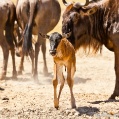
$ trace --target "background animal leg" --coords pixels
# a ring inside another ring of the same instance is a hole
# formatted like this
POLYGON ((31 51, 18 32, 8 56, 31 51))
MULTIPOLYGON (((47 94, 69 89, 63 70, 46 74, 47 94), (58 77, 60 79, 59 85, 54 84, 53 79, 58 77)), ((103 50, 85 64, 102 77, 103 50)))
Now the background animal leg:
POLYGON ((9 47, 3 34, 0 35, 2 40, 1 42, 1 46, 3 53, 3 64, 2 73, 0 78, 1 80, 5 78, 6 77, 7 67, 9 54, 9 47))
POLYGON ((73 92, 73 83, 74 83, 72 78, 71 77, 71 67, 69 65, 67 68, 67 82, 70 89, 71 99, 71 104, 72 108, 76 108, 75 100, 73 92))
POLYGON ((54 107, 57 108, 59 107, 59 101, 57 97, 57 87, 58 83, 57 76, 57 70, 56 72, 57 68, 56 64, 54 64, 54 76, 53 80, 54 94, 54 107))
POLYGON ((32 74, 34 74, 34 50, 32 49, 29 53, 32 63, 32 74))
POLYGON ((5 36, 8 44, 9 44, 11 52, 13 67, 13 76, 15 79, 17 75, 15 63, 15 46, 17 46, 17 44, 16 40, 14 36, 14 19, 10 20, 12 21, 7 21, 5 28, 5 36))
POLYGON ((114 49, 115 57, 115 71, 116 77, 115 88, 113 93, 109 99, 115 99, 116 96, 119 96, 119 40, 118 42, 119 38, 118 40, 116 40, 114 49))
POLYGON ((21 57, 20 66, 19 64, 18 74, 21 75, 23 70, 24 70, 24 65, 23 67, 24 59, 24 55, 22 55, 21 57))
POLYGON ((14 47, 12 50, 11 48, 11 53, 13 66, 13 78, 16 78, 17 76, 16 68, 15 63, 15 52, 14 47))
POLYGON ((43 54, 44 67, 43 70, 44 76, 48 76, 48 70, 46 60, 46 39, 44 39, 42 43, 41 49, 43 54))
POLYGON ((33 76, 35 80, 38 80, 38 73, 37 69, 38 65, 38 59, 39 49, 40 45, 38 41, 35 45, 35 67, 33 76))

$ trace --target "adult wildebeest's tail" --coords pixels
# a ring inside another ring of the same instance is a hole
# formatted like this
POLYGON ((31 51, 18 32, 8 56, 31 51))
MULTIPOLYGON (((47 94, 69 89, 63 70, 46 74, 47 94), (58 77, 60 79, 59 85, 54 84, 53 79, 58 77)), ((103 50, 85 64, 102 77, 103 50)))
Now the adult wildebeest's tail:
POLYGON ((34 0, 34 1, 29 3, 29 13, 30 13, 28 22, 25 27, 24 34, 23 50, 24 54, 26 54, 27 55, 31 49, 32 47, 32 33, 33 25, 35 14, 36 7, 37 1, 36 3, 37 0, 36 1, 34 0))

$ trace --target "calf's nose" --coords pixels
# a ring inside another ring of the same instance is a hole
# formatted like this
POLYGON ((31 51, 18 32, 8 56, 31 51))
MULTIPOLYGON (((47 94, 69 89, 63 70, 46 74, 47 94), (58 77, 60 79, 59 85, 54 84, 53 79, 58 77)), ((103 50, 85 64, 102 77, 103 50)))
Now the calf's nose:
POLYGON ((49 52, 53 57, 56 53, 56 50, 49 50, 49 52))

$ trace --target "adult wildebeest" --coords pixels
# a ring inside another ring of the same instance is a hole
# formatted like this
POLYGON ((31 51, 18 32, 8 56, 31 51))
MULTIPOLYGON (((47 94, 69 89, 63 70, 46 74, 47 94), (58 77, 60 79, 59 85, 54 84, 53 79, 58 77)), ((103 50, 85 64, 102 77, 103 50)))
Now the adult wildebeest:
POLYGON ((84 46, 82 47, 86 48, 86 46, 93 47, 94 51, 99 51, 97 50, 101 49, 102 45, 104 45, 110 50, 114 52, 115 56, 115 69, 116 79, 115 88, 113 93, 110 98, 111 99, 115 99, 116 96, 119 96, 119 0, 101 0, 97 2, 92 1, 90 2, 87 0, 85 1, 87 1, 85 5, 82 5, 78 2, 69 4, 64 0, 63 1, 65 5, 68 5, 66 8, 66 9, 63 14, 63 20, 62 31, 64 35, 68 37, 68 38, 74 45, 75 49, 77 49, 81 46, 84 46))
MULTIPOLYGON (((22 74, 22 72, 24 69, 24 56, 22 48, 23 40, 23 31, 22 30, 17 23, 15 23, 14 28, 14 35, 16 39, 17 43, 16 52, 16 56, 21 57, 20 63, 18 71, 18 74, 22 74)), ((30 53, 29 53, 32 63, 32 74, 34 70, 34 53, 32 52, 30 53)))
POLYGON ((50 45, 50 49, 49 51, 52 56, 53 56, 54 64, 54 76, 53 80, 54 92, 54 104, 55 108, 58 108, 59 106, 59 101, 62 90, 64 86, 65 79, 63 73, 63 67, 64 65, 67 70, 67 82, 70 89, 71 99, 71 106, 72 108, 76 108, 75 100, 73 92, 73 85, 74 79, 73 79, 76 69, 76 63, 75 50, 73 46, 67 39, 62 37, 62 35, 56 32, 55 32, 50 35, 42 35, 41 33, 41 36, 43 36, 49 39, 50 45), (61 82, 59 93, 57 97, 57 91, 58 79, 60 79, 60 84, 61 82))
POLYGON ((9 0, 2 0, 4 1, 0 1, 0 43, 3 53, 3 65, 2 74, 0 78, 0 79, 4 79, 6 77, 7 67, 9 54, 9 50, 11 50, 12 59, 13 67, 13 77, 16 77, 16 73, 15 60, 15 49, 14 47, 16 43, 15 40, 13 32, 14 28, 15 14, 16 16, 15 11, 15 7, 13 3, 9 0))
POLYGON ((19 26, 21 27, 24 32, 23 49, 23 53, 26 54, 30 53, 30 52, 32 48, 32 34, 34 35, 38 35, 38 39, 35 45, 35 63, 34 78, 38 79, 37 78, 37 71, 38 63, 37 65, 38 60, 39 48, 41 45, 41 49, 43 53, 44 65, 44 74, 48 75, 48 71, 46 61, 46 55, 45 57, 46 51, 46 40, 44 40, 40 35, 39 37, 38 33, 41 32, 45 34, 46 34, 54 28, 57 24, 60 18, 61 10, 60 5, 57 0, 19 0, 17 1, 16 10, 17 18, 19 26))

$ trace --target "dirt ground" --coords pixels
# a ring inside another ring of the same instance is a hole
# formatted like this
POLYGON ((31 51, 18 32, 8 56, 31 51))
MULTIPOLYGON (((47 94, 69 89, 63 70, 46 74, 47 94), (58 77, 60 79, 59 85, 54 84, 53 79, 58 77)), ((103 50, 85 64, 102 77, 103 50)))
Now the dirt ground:
MULTIPOLYGON (((53 88, 52 84, 53 72, 53 63, 52 56, 49 55, 49 43, 47 41, 47 60, 49 75, 50 76, 44 77, 43 73, 43 65, 42 52, 39 53, 38 68, 38 77, 39 83, 35 82, 31 75, 31 62, 29 58, 25 58, 24 69, 23 75, 19 75, 16 79, 12 79, 12 65, 11 56, 9 56, 8 69, 7 76, 6 80, 0 81, 0 88, 5 89, 0 91, 0 119, 119 119, 119 97, 116 101, 114 100, 107 100, 113 92, 115 83, 114 60, 114 54, 105 48, 103 48, 102 54, 90 55, 88 56, 83 53, 78 51, 76 55, 77 62, 76 67, 77 69, 74 78, 74 86, 73 90, 76 101, 76 109, 71 109, 70 100, 70 95, 69 88, 66 83, 63 90, 60 98, 59 109, 55 109, 53 103, 53 88)), ((54 30, 61 32, 61 20, 54 30)), ((2 52, 0 48, 0 71, 2 68, 2 52)), ((16 62, 17 70, 20 62, 20 58, 16 57, 16 62)), ((65 7, 59 0, 63 11, 65 7)), ((67 1, 73 1, 69 0, 67 1)), ((11 0, 14 1, 16 0, 11 0)), ((59 89, 59 84, 58 87, 59 89)))
MULTIPOLYGON (((5 90, 0 90, 0 119, 111 119, 119 119, 119 102, 118 97, 116 101, 112 100, 107 100, 112 93, 114 88, 115 83, 114 62, 114 54, 105 48, 103 48, 102 54, 92 55, 87 56, 82 53, 78 51, 76 55, 77 61, 76 65, 77 69, 74 78, 74 94, 76 101, 77 109, 71 109, 70 102, 70 94, 69 89, 66 82, 60 100, 59 108, 57 111, 54 107, 53 102, 53 88, 52 84, 53 72, 53 62, 52 57, 49 53, 49 44, 47 41, 47 59, 48 67, 50 75, 48 77, 44 77, 42 72, 43 66, 42 54, 40 51, 39 55, 38 66, 38 71, 39 83, 37 83, 32 79, 31 72, 31 62, 29 58, 25 58, 24 69, 23 75, 19 75, 16 79, 12 79, 12 68, 11 55, 9 58, 7 78, 8 79, 0 81, 0 87, 5 90)), ((16 57, 17 70, 18 69, 20 58, 16 57)), ((2 52, 0 48, 0 55, 1 53, 0 61, 1 66, 2 64, 2 52)), ((59 89, 59 84, 58 87, 59 89)))

